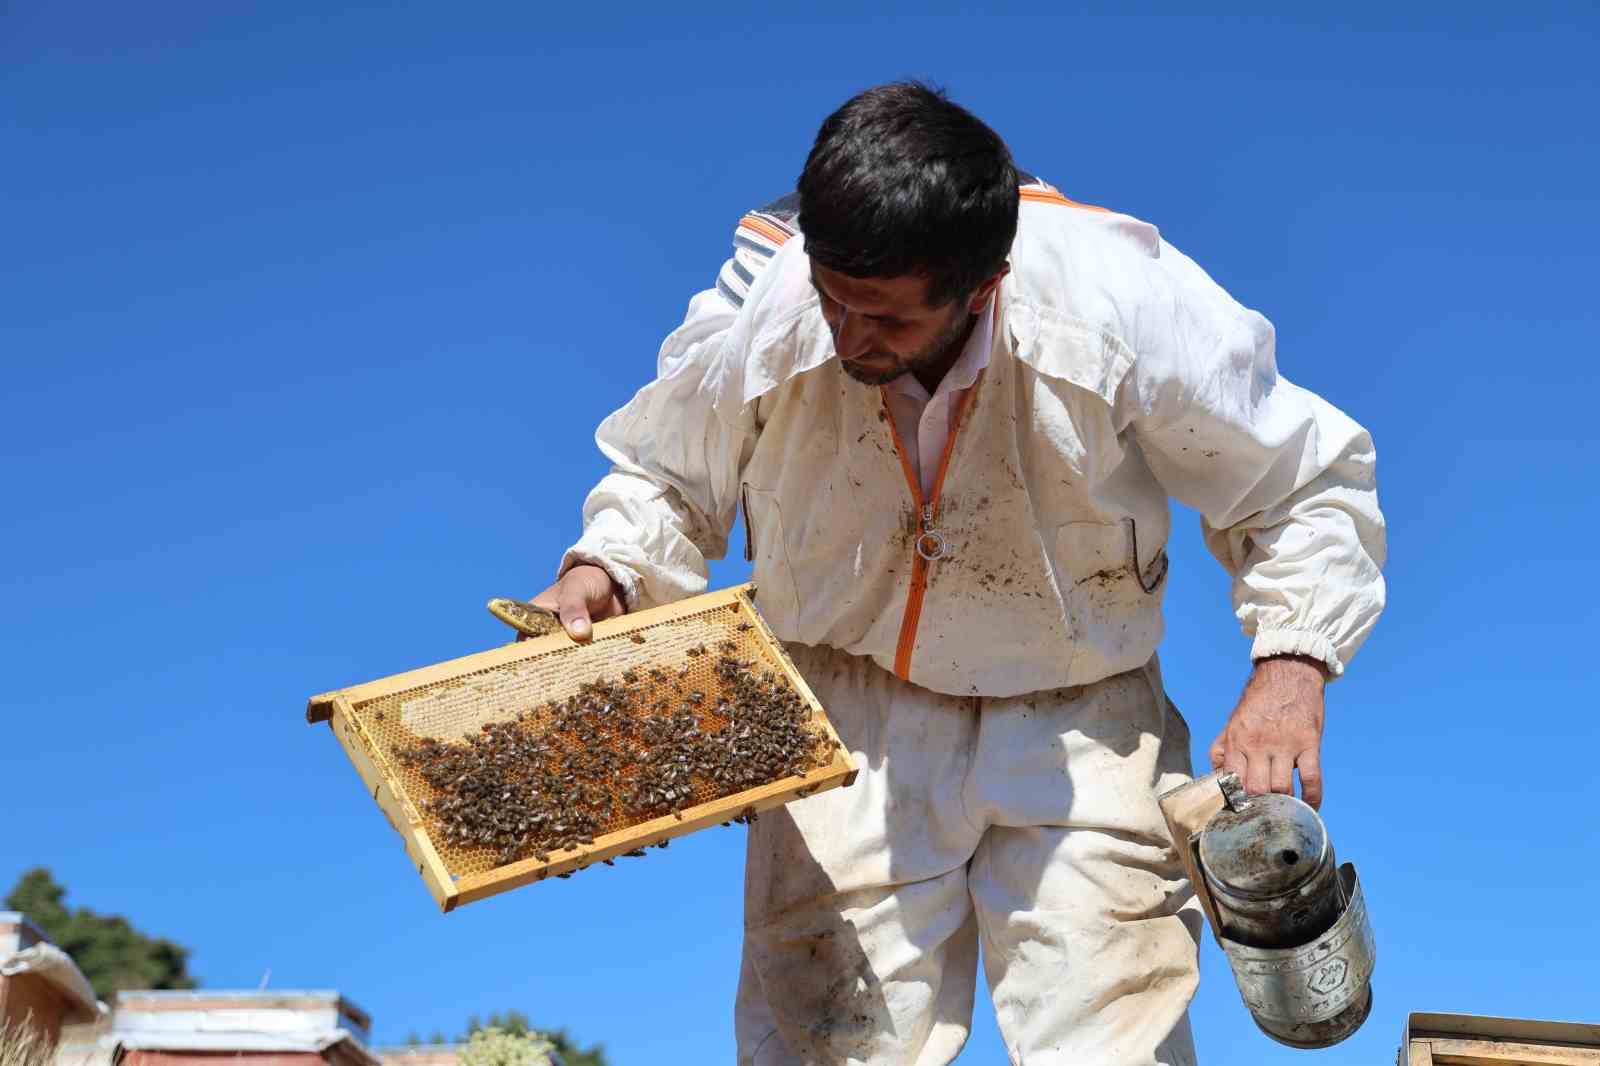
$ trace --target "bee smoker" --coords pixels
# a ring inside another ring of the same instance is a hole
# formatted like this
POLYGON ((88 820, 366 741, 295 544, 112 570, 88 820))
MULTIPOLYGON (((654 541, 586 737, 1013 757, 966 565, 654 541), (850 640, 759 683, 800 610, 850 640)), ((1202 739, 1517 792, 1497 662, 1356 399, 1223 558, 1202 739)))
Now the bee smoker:
POLYGON ((1300 1049, 1332 1046, 1354 1033, 1366 1020, 1372 1005, 1370 980, 1376 956, 1373 935, 1354 865, 1338 866, 1325 826, 1314 809, 1289 795, 1247 796, 1236 775, 1220 772, 1162 796, 1162 805, 1217 938, 1227 956, 1242 997, 1258 1027, 1276 1041, 1300 1049), (1177 814, 1168 799, 1190 792, 1177 814))

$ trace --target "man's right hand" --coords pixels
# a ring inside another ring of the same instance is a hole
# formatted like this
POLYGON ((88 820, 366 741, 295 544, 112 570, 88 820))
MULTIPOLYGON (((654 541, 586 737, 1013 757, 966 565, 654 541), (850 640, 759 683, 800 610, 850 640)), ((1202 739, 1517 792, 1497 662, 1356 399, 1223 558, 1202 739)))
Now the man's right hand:
POLYGON ((534 604, 557 612, 569 636, 575 641, 586 642, 592 638, 592 622, 622 615, 626 610, 621 590, 603 568, 588 564, 578 564, 573 566, 554 584, 532 599, 534 604))

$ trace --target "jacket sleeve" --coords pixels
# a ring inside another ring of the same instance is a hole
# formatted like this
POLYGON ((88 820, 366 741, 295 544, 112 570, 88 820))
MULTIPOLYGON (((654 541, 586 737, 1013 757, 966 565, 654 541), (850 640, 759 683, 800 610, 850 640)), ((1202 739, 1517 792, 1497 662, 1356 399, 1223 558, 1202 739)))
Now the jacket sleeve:
POLYGON ((714 287, 692 297, 683 324, 665 340, 658 355, 656 379, 599 426, 595 441, 614 466, 586 498, 583 536, 563 557, 557 575, 582 561, 603 567, 623 590, 628 610, 659 605, 705 591, 709 577, 707 559, 722 557, 736 515, 740 474, 753 452, 757 435, 754 412, 741 403, 718 403, 718 396, 731 393, 730 348, 739 342, 731 330, 780 248, 795 234, 793 195, 746 214, 734 230, 731 255, 719 271, 714 287))
POLYGON ((714 404, 725 338, 738 310, 716 289, 695 295, 684 323, 666 339, 658 361, 658 377, 602 422, 596 433, 596 444, 614 465, 589 494, 583 508, 584 531, 578 542, 562 557, 559 574, 582 561, 603 567, 623 590, 629 611, 656 606, 705 591, 709 576, 706 560, 723 556, 736 513, 739 475, 755 446, 754 426, 728 424, 714 404))
POLYGON ((1147 289, 1156 303, 1142 307, 1130 339, 1134 362, 1117 395, 1119 421, 1127 424, 1153 473, 1170 494, 1200 511, 1206 545, 1232 577, 1232 604, 1245 632, 1253 637, 1252 658, 1295 653, 1321 660, 1336 677, 1365 641, 1384 605, 1385 528, 1376 493, 1374 444, 1366 430, 1328 402, 1278 375, 1273 328, 1263 316, 1239 305, 1191 260, 1163 241, 1147 289))

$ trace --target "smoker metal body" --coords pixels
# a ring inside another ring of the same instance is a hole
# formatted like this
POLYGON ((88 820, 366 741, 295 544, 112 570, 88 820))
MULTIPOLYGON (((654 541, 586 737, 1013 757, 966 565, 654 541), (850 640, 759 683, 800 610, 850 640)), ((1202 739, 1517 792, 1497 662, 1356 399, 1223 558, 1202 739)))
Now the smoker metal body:
POLYGON ((1356 1031, 1370 1014, 1375 945, 1360 883, 1353 865, 1338 865, 1323 823, 1312 808, 1288 795, 1246 796, 1235 774, 1217 773, 1162 796, 1162 809, 1220 947, 1227 956, 1242 997, 1258 1027, 1275 1041, 1303 1049, 1335 1045, 1356 1031))

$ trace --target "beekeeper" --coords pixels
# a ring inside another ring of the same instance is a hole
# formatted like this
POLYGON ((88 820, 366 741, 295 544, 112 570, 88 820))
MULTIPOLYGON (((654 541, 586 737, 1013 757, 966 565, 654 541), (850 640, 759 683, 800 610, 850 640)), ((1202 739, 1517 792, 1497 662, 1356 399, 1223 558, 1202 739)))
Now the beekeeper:
POLYGON ((974 116, 925 86, 895 83, 858 94, 823 122, 794 196, 740 222, 734 257, 661 348, 657 378, 600 426, 596 440, 615 466, 586 499, 584 533, 541 598, 583 640, 593 620, 702 593, 742 505, 759 606, 854 754, 858 781, 764 816, 750 828, 736 1025, 739 1063, 948 1063, 969 1033, 978 948, 1011 1061, 1028 1065, 1194 1063, 1186 1011, 1196 987, 1199 920, 1155 800, 1191 773, 1187 727, 1165 695, 1157 663, 1171 495, 1202 514, 1207 545, 1233 578, 1233 606, 1252 642, 1250 680, 1210 754, 1257 791, 1291 792, 1296 768, 1306 800, 1320 801, 1324 681, 1342 673, 1382 610, 1384 541, 1370 435, 1342 412, 1278 375, 1271 324, 1237 303, 1144 221, 1076 203, 1016 169, 1002 140, 974 116))

